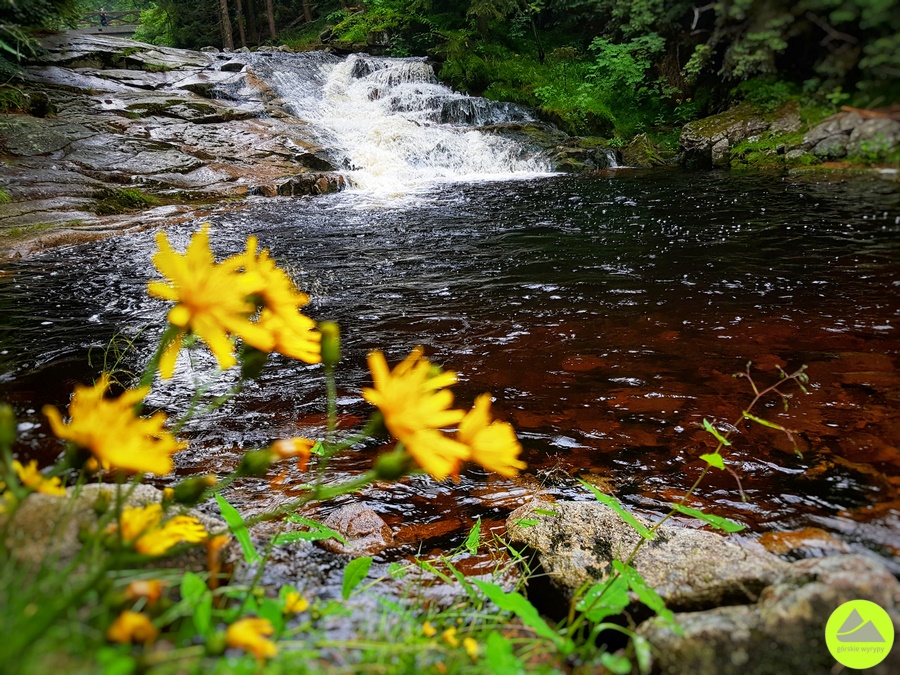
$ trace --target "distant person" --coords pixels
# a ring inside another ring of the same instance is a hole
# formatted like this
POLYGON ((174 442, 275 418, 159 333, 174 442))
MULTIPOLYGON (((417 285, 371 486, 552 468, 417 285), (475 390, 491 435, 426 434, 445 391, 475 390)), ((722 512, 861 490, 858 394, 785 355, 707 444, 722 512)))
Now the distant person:
POLYGON ((102 33, 103 27, 108 26, 108 18, 105 12, 104 8, 100 8, 99 13, 100 30, 102 33))

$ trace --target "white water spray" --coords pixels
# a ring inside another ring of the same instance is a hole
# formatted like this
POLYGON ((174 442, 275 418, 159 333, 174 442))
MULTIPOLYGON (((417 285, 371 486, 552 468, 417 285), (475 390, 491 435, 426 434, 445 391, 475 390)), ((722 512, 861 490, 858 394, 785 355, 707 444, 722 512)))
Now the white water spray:
POLYGON ((315 64, 316 73, 310 72, 311 56, 302 69, 288 67, 291 61, 278 61, 268 79, 294 111, 317 129, 321 144, 335 154, 353 185, 364 191, 382 195, 403 195, 439 181, 497 180, 546 174, 552 171, 551 162, 536 149, 500 135, 479 130, 480 126, 532 120, 523 107, 462 95, 436 82, 431 66, 419 59, 379 58, 356 54, 341 60, 323 55, 315 64))

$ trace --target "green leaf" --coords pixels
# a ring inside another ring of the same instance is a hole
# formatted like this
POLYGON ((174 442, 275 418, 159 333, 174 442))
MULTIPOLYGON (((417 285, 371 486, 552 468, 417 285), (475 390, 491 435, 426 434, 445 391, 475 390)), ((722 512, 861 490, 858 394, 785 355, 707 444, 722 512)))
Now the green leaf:
POLYGON ((495 630, 488 637, 485 642, 485 660, 488 666, 487 671, 495 675, 520 675, 526 671, 523 662, 514 655, 512 643, 495 630))
POLYGON ((561 514, 557 511, 546 509, 539 509, 535 508, 537 509, 533 509, 533 513, 544 516, 557 517, 561 514))
POLYGON ((718 453, 710 453, 708 454, 704 454, 700 456, 700 459, 706 462, 711 466, 719 469, 724 471, 725 467, 723 457, 718 453))
POLYGON ((618 501, 613 497, 605 494, 590 484, 584 481, 579 479, 579 482, 591 491, 599 502, 612 509, 621 517, 623 521, 633 528, 644 539, 652 540, 654 536, 647 527, 640 523, 634 516, 624 509, 618 501))
POLYGON ((627 583, 629 587, 638 597, 640 601, 651 609, 664 620, 677 628, 673 612, 667 608, 664 601, 654 589, 650 587, 640 575, 633 567, 624 565, 621 561, 613 560, 613 567, 620 573, 627 583))
POLYGON ((192 617, 194 625, 198 634, 202 636, 209 636, 212 628, 212 619, 213 599, 211 593, 207 593, 194 607, 192 617))
POLYGON ((712 425, 708 420, 704 418, 703 421, 703 428, 714 436, 719 442, 721 444, 725 446, 731 446, 731 442, 716 429, 712 425))
POLYGON ((616 576, 611 582, 605 581, 593 585, 576 605, 577 610, 584 613, 587 618, 594 623, 598 623, 610 616, 620 615, 630 603, 628 592, 628 584, 622 576, 616 576))
POLYGON ((533 519, 528 519, 522 518, 524 519, 518 519, 513 521, 514 524, 522 528, 526 528, 536 526, 540 521, 533 519))
POLYGON ((632 670, 631 662, 628 658, 608 652, 603 652, 600 657, 600 661, 604 668, 615 675, 629 675, 632 670))
POLYGON ((311 528, 305 531, 297 531, 282 533, 275 537, 274 544, 279 545, 294 543, 298 541, 311 541, 329 539, 334 539, 343 544, 348 545, 348 541, 338 532, 316 521, 293 514, 286 519, 291 522, 301 524, 311 528))
POLYGON ((565 640, 552 628, 546 622, 540 615, 535 607, 523 596, 517 592, 506 593, 501 587, 495 584, 477 579, 471 581, 501 610, 511 612, 540 636, 550 640, 560 649, 564 646, 565 640))
POLYGON ((729 533, 736 532, 743 530, 745 526, 741 524, 723 517, 707 514, 699 510, 679 504, 672 504, 672 508, 679 512, 701 520, 719 529, 721 529, 729 533))
POLYGON ((781 431, 786 431, 788 430, 784 427, 775 423, 770 422, 766 420, 753 415, 746 411, 743 411, 743 417, 748 420, 752 421, 763 426, 781 431))
POLYGON ((363 580, 367 575, 373 560, 371 557, 363 557, 352 560, 348 563, 344 572, 342 587, 342 595, 345 600, 349 598, 353 591, 363 580))
POLYGON ((479 517, 469 533, 464 544, 464 548, 471 554, 473 555, 477 554, 480 541, 481 529, 481 521, 479 517))
POLYGON ((652 651, 650 643, 647 639, 637 634, 632 634, 632 643, 634 647, 635 655, 639 671, 643 675, 647 675, 651 672, 652 660, 652 651))
POLYGON ((261 558, 255 548, 243 519, 239 512, 231 505, 217 492, 215 496, 219 506, 221 514, 240 545, 246 562, 250 564, 261 561, 261 558))
POLYGON ((180 586, 180 593, 183 600, 192 603, 199 601, 203 596, 209 592, 206 582, 198 574, 188 571, 183 574, 180 586))
POLYGON ((393 578, 402 579, 407 575, 408 571, 405 565, 396 562, 392 562, 389 566, 389 575, 393 578))

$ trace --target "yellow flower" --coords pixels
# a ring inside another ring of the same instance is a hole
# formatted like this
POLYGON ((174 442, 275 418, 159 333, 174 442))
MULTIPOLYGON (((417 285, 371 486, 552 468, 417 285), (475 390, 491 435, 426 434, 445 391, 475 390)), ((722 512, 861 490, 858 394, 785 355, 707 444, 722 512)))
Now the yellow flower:
POLYGON ((479 647, 477 641, 472 637, 465 637, 462 642, 464 648, 467 653, 472 659, 477 659, 479 652, 479 647))
POLYGON ((491 420, 490 414, 491 394, 483 394, 476 399, 474 406, 465 416, 460 424, 457 439, 470 447, 471 459, 490 471, 496 472, 506 477, 513 477, 522 469, 526 468, 526 464, 517 459, 522 449, 510 424, 491 420))
POLYGON ((418 347, 390 372, 383 354, 379 350, 369 353, 368 361, 375 387, 362 389, 363 397, 381 410, 388 430, 410 453, 422 469, 439 480, 458 473, 460 463, 469 457, 470 450, 465 444, 445 436, 439 429, 458 423, 463 417, 464 411, 451 409, 453 394, 445 388, 456 381, 456 373, 449 371, 436 373, 431 363, 423 357, 423 349, 418 347))
POLYGON ((129 583, 125 590, 126 598, 130 601, 135 601, 142 598, 146 600, 147 605, 152 605, 159 600, 162 595, 163 589, 163 583, 159 580, 152 579, 148 580, 135 580, 129 583))
POLYGON ((245 618, 237 621, 229 626, 226 633, 226 639, 229 647, 241 649, 255 655, 258 661, 262 663, 267 658, 277 655, 277 648, 275 643, 265 637, 274 634, 274 628, 268 619, 260 618, 245 618))
POLYGON ((27 466, 23 466, 18 460, 13 460, 12 465, 23 485, 37 492, 58 496, 64 496, 67 490, 61 485, 60 477, 49 478, 45 478, 38 469, 36 460, 31 460, 27 466))
POLYGON ((246 343, 262 351, 276 351, 288 357, 314 364, 321 361, 321 337, 314 320, 300 313, 299 309, 309 303, 309 297, 298 290, 291 279, 269 256, 268 250, 263 250, 256 256, 257 241, 255 237, 248 237, 246 253, 234 259, 235 263, 243 261, 244 271, 241 280, 244 285, 244 293, 256 300, 261 309, 257 324, 265 331, 267 340, 260 342, 254 336, 244 336, 246 343))
POLYGON ((279 439, 272 444, 271 449, 279 459, 286 459, 297 457, 298 461, 298 469, 303 472, 306 468, 313 448, 317 442, 300 437, 293 437, 289 439, 279 439))
POLYGON ((165 553, 174 546, 184 542, 194 543, 206 540, 208 535, 201 523, 194 517, 178 515, 162 523, 163 513, 162 506, 156 502, 142 507, 126 506, 122 511, 118 527, 123 541, 131 545, 135 551, 143 555, 157 556, 165 553))
POLYGON ((137 417, 133 407, 145 397, 149 388, 128 390, 116 399, 105 398, 104 394, 110 383, 109 375, 104 374, 93 387, 77 386, 69 408, 70 422, 65 424, 59 411, 52 406, 44 406, 43 411, 48 418, 51 428, 58 437, 91 452, 103 467, 131 472, 147 472, 163 476, 173 470, 173 455, 186 447, 186 443, 180 442, 163 429, 166 418, 164 413, 158 412, 148 418, 137 417))
POLYGON ((437 630, 429 621, 423 622, 422 630, 423 634, 427 637, 432 637, 437 634, 437 630))
POLYGON ((179 329, 173 340, 167 345, 160 361, 159 369, 163 378, 172 378, 178 353, 187 334, 193 332, 203 340, 213 353, 222 369, 235 365, 234 345, 229 335, 235 335, 265 351, 270 351, 274 345, 273 337, 264 329, 249 320, 256 308, 248 299, 239 269, 244 257, 239 255, 217 265, 209 247, 208 226, 204 226, 193 235, 185 253, 180 255, 172 249, 164 232, 159 232, 156 238, 159 251, 153 257, 154 266, 167 280, 148 282, 148 293, 152 296, 178 303, 168 313, 168 322, 179 329))
POLYGON ((127 610, 122 612, 110 626, 106 634, 109 641, 120 643, 137 643, 150 644, 155 641, 158 634, 157 630, 150 620, 145 614, 127 610))
POLYGON ((310 602, 298 593, 294 591, 287 592, 284 602, 283 613, 286 614, 291 615, 303 612, 309 607, 310 602))
POLYGON ((460 643, 457 635, 457 631, 456 627, 451 627, 442 632, 442 638, 449 646, 454 647, 458 647, 460 643))

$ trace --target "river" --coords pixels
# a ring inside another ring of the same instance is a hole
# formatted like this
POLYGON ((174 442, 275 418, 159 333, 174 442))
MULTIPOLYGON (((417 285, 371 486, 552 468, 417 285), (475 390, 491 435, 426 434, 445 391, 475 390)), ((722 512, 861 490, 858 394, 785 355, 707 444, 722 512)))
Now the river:
MULTIPOLYGON (((529 468, 519 480, 498 479, 472 468, 457 485, 415 477, 353 497, 380 512, 395 530, 420 524, 418 540, 384 555, 405 555, 421 545, 457 545, 477 517, 497 529, 512 508, 542 490, 560 498, 590 498, 573 477, 589 478, 646 515, 658 514, 693 483, 712 438, 699 427, 704 418, 720 424, 735 420, 753 397, 747 380, 731 377, 752 361, 751 373, 762 385, 775 381, 778 370, 809 366, 810 394, 796 394, 786 415, 774 400, 758 412, 796 431, 801 457, 779 433, 758 427, 736 437, 727 462, 741 478, 745 502, 732 475, 720 472, 701 488, 697 505, 748 525, 748 538, 778 538, 777 533, 807 528, 806 539, 879 553, 898 572, 898 405, 900 200, 895 183, 876 176, 822 182, 801 177, 616 170, 592 177, 548 176, 524 180, 444 182, 388 200, 360 190, 318 198, 264 199, 211 217, 213 247, 221 256, 241 250, 247 236, 254 233, 312 297, 311 317, 337 320, 343 328, 344 358, 338 370, 340 415, 358 423, 370 412, 358 391, 368 383, 364 357, 371 348, 383 349, 393 363, 421 343, 433 360, 460 373, 456 400, 465 406, 484 390, 494 393, 496 414, 515 424, 529 468)), ((25 452, 49 460, 58 450, 39 411, 44 402, 64 406, 74 383, 87 383, 102 365, 102 351, 116 332, 134 339, 139 350, 124 361, 137 370, 168 309, 143 291, 152 276, 153 233, 148 231, 61 250, 5 266, 0 279, 3 347, 0 397, 15 403, 25 452)), ((324 421, 322 369, 274 358, 259 381, 221 409, 185 428, 192 447, 178 457, 179 474, 225 470, 247 449, 287 435, 320 435, 324 421)), ((292 471, 279 485, 249 479, 228 497, 252 512, 284 501, 308 478, 292 471)), ((212 371, 212 360, 200 358, 152 394, 151 404, 177 413, 194 377, 204 382, 212 371)), ((368 467, 379 448, 371 444, 334 463, 335 479, 368 467)), ((197 223, 170 228, 175 248, 183 248, 197 223)), ((820 554, 807 544, 792 555, 820 554)))
MULTIPOLYGON (((309 121, 310 132, 355 186, 346 192, 313 198, 251 198, 242 206, 219 209, 210 216, 212 246, 220 257, 240 251, 253 233, 312 298, 309 315, 341 323, 345 356, 338 369, 339 410, 346 427, 361 423, 371 411, 360 395, 368 350, 383 349, 393 364, 421 344, 434 361, 460 374, 455 399, 464 407, 485 390, 495 396, 494 411, 517 428, 529 469, 511 481, 468 469, 456 485, 418 476, 342 498, 315 513, 319 516, 352 499, 372 507, 390 524, 402 545, 383 554, 387 559, 458 546, 476 519, 499 532, 510 510, 539 493, 570 499, 592 498, 575 479, 590 480, 645 515, 658 516, 691 486, 715 440, 701 428, 704 419, 725 430, 752 398, 751 383, 733 374, 748 371, 762 387, 806 364, 811 382, 807 396, 793 389, 788 412, 769 400, 756 413, 795 431, 796 449, 785 435, 760 426, 741 430, 727 456, 730 472, 713 472, 693 504, 748 525, 743 535, 787 556, 801 557, 845 550, 875 552, 900 574, 900 405, 900 264, 900 199, 895 175, 787 176, 616 169, 589 176, 553 175, 548 160, 532 148, 478 126, 529 121, 528 110, 459 95, 437 84, 429 66, 419 59, 262 54, 241 57, 297 115, 309 121)), ((155 277, 153 231, 143 231, 6 263, 0 274, 0 398, 14 404, 20 421, 20 452, 50 462, 60 450, 39 410, 46 403, 64 407, 75 383, 86 383, 118 359, 110 343, 134 342, 118 366, 138 372, 160 332, 168 307, 146 295, 146 281, 155 277)), ((184 427, 191 448, 177 456, 177 474, 229 471, 245 450, 288 436, 321 436, 325 417, 323 369, 274 357, 261 377, 230 403, 184 427)), ((244 479, 227 496, 247 514, 274 506, 299 493, 309 476, 290 471, 278 481, 244 479)), ((215 371, 213 359, 200 353, 151 394, 150 405, 179 415, 196 383, 205 384, 215 371)), ((373 442, 332 463, 328 478, 338 481, 366 469, 381 448, 373 442)), ((174 247, 182 251, 199 221, 167 228, 174 247)), ((245 87, 219 91, 220 97, 241 101, 263 94, 245 87)), ((228 375, 210 389, 211 396, 229 388, 228 375)))

